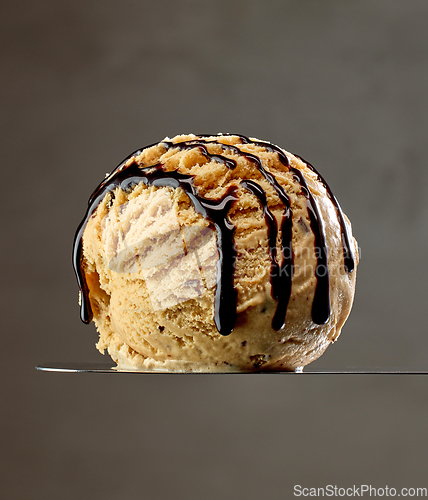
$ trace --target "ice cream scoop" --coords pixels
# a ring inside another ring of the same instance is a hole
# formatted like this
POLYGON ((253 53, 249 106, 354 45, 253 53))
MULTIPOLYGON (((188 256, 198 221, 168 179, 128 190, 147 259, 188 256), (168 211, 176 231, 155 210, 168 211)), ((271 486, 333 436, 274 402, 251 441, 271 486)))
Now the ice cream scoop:
POLYGON ((97 346, 102 353, 106 349, 120 369, 176 371, 224 371, 295 370, 318 358, 339 335, 352 307, 358 259, 357 244, 351 233, 351 226, 326 182, 311 164, 271 143, 238 135, 191 135, 168 138, 132 153, 100 184, 91 196, 86 214, 77 231, 74 246, 74 266, 81 294, 81 318, 86 323, 94 322, 100 336, 97 346))

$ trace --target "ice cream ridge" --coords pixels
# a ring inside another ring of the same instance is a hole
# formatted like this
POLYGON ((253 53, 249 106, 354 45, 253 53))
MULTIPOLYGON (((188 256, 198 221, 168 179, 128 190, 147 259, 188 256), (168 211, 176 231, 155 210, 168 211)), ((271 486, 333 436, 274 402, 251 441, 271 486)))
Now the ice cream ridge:
POLYGON ((358 250, 349 222, 327 183, 311 164, 271 143, 235 134, 201 135, 179 135, 135 151, 101 182, 90 198, 86 214, 77 231, 74 243, 73 262, 80 290, 81 318, 86 323, 94 322, 99 333, 98 349, 103 353, 107 350, 119 370, 190 372, 213 372, 298 370, 319 357, 338 337, 351 309, 354 296, 358 250))

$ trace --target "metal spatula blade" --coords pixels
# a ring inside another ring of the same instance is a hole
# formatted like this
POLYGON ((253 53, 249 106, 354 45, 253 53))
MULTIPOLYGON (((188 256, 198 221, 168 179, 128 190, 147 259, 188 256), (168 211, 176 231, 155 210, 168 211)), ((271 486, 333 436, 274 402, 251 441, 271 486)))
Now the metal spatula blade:
POLYGON ((217 375, 221 374, 225 375, 302 375, 335 375, 350 374, 361 375, 365 374, 372 375, 399 375, 428 375, 428 368, 422 369, 391 368, 385 367, 355 367, 311 369, 309 366, 303 370, 289 371, 269 371, 247 372, 181 372, 151 371, 142 371, 120 370, 115 369, 113 363, 91 363, 65 362, 61 363, 56 362, 52 363, 46 363, 36 366, 36 370, 47 372, 84 373, 134 374, 154 374, 195 375, 208 374, 217 375))

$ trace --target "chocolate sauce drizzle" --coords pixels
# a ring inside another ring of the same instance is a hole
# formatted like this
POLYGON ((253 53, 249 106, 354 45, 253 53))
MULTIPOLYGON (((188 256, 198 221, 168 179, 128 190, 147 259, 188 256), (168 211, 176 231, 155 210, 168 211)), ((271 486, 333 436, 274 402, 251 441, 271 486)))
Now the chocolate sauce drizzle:
MULTIPOLYGON (((310 221, 310 225, 314 236, 317 261, 315 273, 317 280, 312 306, 312 318, 315 324, 322 324, 326 323, 330 315, 329 272, 327 262, 327 250, 322 222, 318 207, 312 194, 309 189, 301 171, 291 166, 287 157, 282 149, 270 143, 252 140, 247 137, 240 135, 241 141, 245 144, 252 144, 265 149, 270 152, 277 153, 279 159, 282 164, 287 167, 292 174, 295 181, 300 184, 301 193, 306 199, 306 204, 310 221)), ((291 240, 289 244, 291 246, 291 240)))
MULTIPOLYGON (((193 176, 182 174, 176 171, 165 171, 162 164, 142 168, 134 162, 127 163, 130 159, 137 156, 145 149, 159 144, 167 150, 172 149, 184 150, 198 148, 206 159, 221 163, 231 170, 237 167, 236 161, 223 155, 213 154, 208 151, 207 145, 214 144, 255 164, 258 170, 274 189, 284 206, 284 211, 281 223, 281 251, 282 261, 279 265, 276 246, 278 231, 276 220, 267 205, 266 194, 260 185, 251 180, 242 180, 241 185, 257 197, 262 207, 265 220, 267 225, 271 266, 270 272, 273 298, 278 302, 272 325, 275 330, 280 330, 285 325, 286 313, 291 293, 294 257, 292 246, 292 213, 289 198, 285 190, 271 173, 265 169, 260 158, 253 154, 243 151, 235 145, 224 144, 215 140, 207 140, 202 137, 215 137, 210 135, 199 135, 197 139, 175 143, 168 141, 156 143, 136 151, 127 157, 96 189, 89 199, 87 212, 76 233, 73 252, 73 264, 82 297, 81 304, 81 320, 89 324, 93 316, 89 296, 89 291, 85 276, 81 266, 83 253, 82 244, 83 233, 88 221, 106 195, 112 192, 118 187, 126 191, 141 182, 151 186, 181 188, 186 192, 196 211, 208 220, 215 228, 217 235, 217 246, 219 257, 217 264, 217 279, 214 320, 219 334, 228 335, 233 331, 236 319, 237 292, 234 286, 234 275, 236 252, 234 241, 235 228, 227 217, 232 204, 238 199, 236 195, 237 187, 231 186, 223 197, 217 200, 206 199, 199 195, 193 181, 193 176)), ((241 139, 242 144, 252 144, 278 154, 278 158, 292 174, 295 181, 300 185, 301 193, 305 197, 311 228, 314 235, 317 263, 315 274, 317 281, 312 307, 312 320, 318 324, 323 324, 328 320, 330 313, 329 278, 327 263, 327 250, 321 216, 316 202, 308 187, 301 171, 291 166, 283 150, 273 144, 252 140, 245 136, 233 134, 241 139)), ((324 186, 330 199, 335 206, 341 230, 345 269, 351 273, 355 266, 346 226, 341 209, 329 186, 312 165, 302 160, 316 175, 324 186)))
POLYGON ((123 168, 119 168, 106 182, 101 184, 99 190, 92 195, 90 204, 84 219, 78 229, 76 235, 73 256, 74 267, 80 289, 82 293, 81 310, 81 318, 84 323, 90 323, 93 317, 89 297, 89 292, 84 273, 81 268, 82 250, 82 238, 87 222, 107 193, 111 192, 118 187, 125 191, 129 190, 135 185, 142 182, 148 186, 182 188, 188 195, 196 211, 212 223, 216 229, 219 258, 217 264, 217 283, 215 295, 215 324, 220 334, 227 335, 231 333, 235 325, 237 292, 234 286, 234 275, 236 252, 234 241, 235 228, 226 217, 234 201, 236 201, 236 187, 231 186, 219 200, 210 200, 199 196, 193 182, 193 176, 185 175, 175 171, 164 171, 161 164, 142 169, 135 162, 123 168))
MULTIPOLYGON (((294 257, 292 247, 292 214, 289 197, 284 189, 273 175, 265 169, 259 156, 243 151, 235 146, 214 141, 196 139, 177 143, 167 143, 166 147, 172 147, 182 150, 192 147, 202 147, 207 153, 206 144, 214 144, 241 156, 254 163, 261 174, 270 183, 285 206, 281 226, 281 238, 282 264, 279 269, 278 279, 271 274, 271 282, 280 284, 272 287, 272 297, 277 300, 277 307, 271 326, 276 330, 280 330, 285 325, 286 313, 291 293, 294 257)), ((312 307, 312 320, 318 324, 323 324, 328 320, 330 313, 329 280, 329 275, 327 263, 327 251, 321 217, 316 203, 301 172, 290 165, 287 157, 280 148, 269 143, 255 141, 239 134, 242 144, 253 144, 262 147, 270 152, 277 153, 280 161, 293 175, 295 181, 299 183, 301 190, 301 194, 305 196, 309 215, 311 228, 314 234, 317 263, 315 273, 317 281, 312 307)), ((208 157, 214 157, 208 153, 208 157)))
POLYGON ((343 213, 337 200, 328 184, 318 171, 310 163, 305 160, 300 156, 293 154, 298 158, 305 163, 306 166, 316 174, 319 182, 323 185, 327 192, 328 196, 333 204, 335 208, 337 215, 341 231, 341 237, 344 259, 344 263, 345 269, 349 274, 353 271, 355 267, 355 263, 352 251, 351 249, 350 240, 346 224, 345 223, 343 213))
POLYGON ((284 326, 287 306, 290 298, 293 272, 293 256, 291 242, 292 221, 290 217, 283 218, 283 222, 281 228, 281 240, 282 264, 278 265, 276 243, 278 230, 276 220, 267 205, 266 194, 259 184, 250 180, 244 180, 240 184, 254 194, 258 199, 262 207, 265 220, 268 230, 268 236, 271 265, 270 275, 272 291, 272 297, 277 300, 277 308, 272 322, 272 326, 275 330, 279 330, 284 326))

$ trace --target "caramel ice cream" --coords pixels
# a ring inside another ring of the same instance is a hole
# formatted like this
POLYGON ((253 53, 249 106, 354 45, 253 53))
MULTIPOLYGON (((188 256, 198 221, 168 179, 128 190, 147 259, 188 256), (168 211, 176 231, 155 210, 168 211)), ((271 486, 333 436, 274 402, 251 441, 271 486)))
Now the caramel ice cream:
POLYGON ((81 318, 86 323, 94 322, 99 333, 97 347, 102 353, 106 350, 120 369, 200 372, 270 370, 295 370, 317 359, 338 337, 351 309, 354 295, 358 249, 349 222, 327 184, 312 165, 270 143, 237 135, 218 135, 212 136, 184 135, 165 140, 134 152, 101 183, 90 198, 87 213, 77 231, 74 248, 74 264, 81 295, 81 318))

